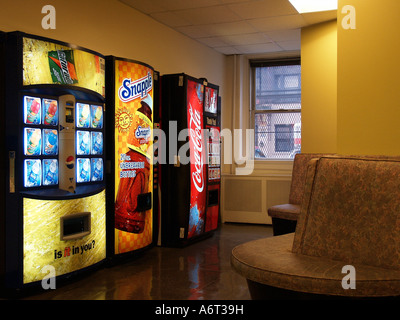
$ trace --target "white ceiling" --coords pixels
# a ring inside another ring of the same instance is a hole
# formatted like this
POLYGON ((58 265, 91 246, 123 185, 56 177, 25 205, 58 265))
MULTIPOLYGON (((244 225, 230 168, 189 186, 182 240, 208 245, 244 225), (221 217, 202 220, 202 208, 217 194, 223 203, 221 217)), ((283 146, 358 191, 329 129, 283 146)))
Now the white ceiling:
POLYGON ((337 11, 332 11, 302 14, 297 12, 288 0, 119 0, 122 2, 187 36, 200 42, 224 54, 253 54, 286 51, 300 50, 300 31, 302 27, 330 20, 336 19, 337 11))

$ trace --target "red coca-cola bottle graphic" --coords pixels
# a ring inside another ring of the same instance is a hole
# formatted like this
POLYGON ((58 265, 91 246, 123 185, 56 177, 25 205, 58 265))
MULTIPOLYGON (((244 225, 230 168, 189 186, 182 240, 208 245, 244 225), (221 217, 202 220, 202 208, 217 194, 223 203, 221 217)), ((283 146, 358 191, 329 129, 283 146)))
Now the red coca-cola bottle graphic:
POLYGON ((142 100, 141 105, 137 112, 142 115, 136 117, 136 122, 132 125, 131 130, 128 136, 128 144, 129 150, 126 154, 122 154, 120 160, 120 180, 115 205, 115 228, 124 231, 134 233, 142 233, 145 228, 146 213, 147 207, 140 204, 139 196, 150 192, 149 188, 150 172, 150 160, 146 155, 151 133, 151 125, 152 103, 151 98, 147 97, 146 99, 142 100))

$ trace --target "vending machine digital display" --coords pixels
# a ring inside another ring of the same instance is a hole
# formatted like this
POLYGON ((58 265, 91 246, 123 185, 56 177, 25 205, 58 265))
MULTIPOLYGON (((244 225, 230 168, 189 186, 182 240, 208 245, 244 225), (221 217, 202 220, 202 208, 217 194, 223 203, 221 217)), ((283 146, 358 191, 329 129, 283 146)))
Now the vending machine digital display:
POLYGON ((106 258, 105 219, 105 176, 104 172, 105 152, 104 134, 105 130, 105 59, 101 54, 59 41, 18 32, 7 33, 6 50, 6 99, 4 123, 6 129, 5 156, 6 170, 5 211, 1 214, 6 226, 4 247, 7 254, 4 264, 5 286, 9 288, 21 288, 42 281, 49 267, 59 277, 83 270, 102 262, 106 258))
POLYGON ((153 124, 156 113, 154 111, 154 71, 152 67, 144 63, 128 59, 106 56, 107 90, 107 104, 110 115, 107 124, 107 137, 108 141, 107 160, 111 168, 108 179, 109 185, 107 189, 107 209, 108 241, 111 245, 108 249, 108 257, 123 257, 150 247, 153 243, 154 222, 153 201, 153 124))
POLYGON ((162 75, 161 88, 161 113, 162 129, 166 134, 165 149, 168 154, 167 161, 161 167, 161 226, 157 244, 168 246, 178 246, 185 245, 211 235, 218 227, 219 209, 219 165, 220 161, 219 132, 219 111, 217 107, 218 86, 210 85, 203 79, 199 79, 183 74, 162 75), (186 133, 186 139, 182 138, 186 133))

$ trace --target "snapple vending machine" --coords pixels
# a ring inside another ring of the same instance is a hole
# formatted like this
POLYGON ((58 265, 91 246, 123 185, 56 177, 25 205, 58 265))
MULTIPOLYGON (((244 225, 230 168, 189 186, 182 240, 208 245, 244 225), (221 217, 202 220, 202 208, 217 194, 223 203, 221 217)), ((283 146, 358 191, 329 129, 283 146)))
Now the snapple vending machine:
POLYGON ((65 278, 101 263, 106 258, 105 219, 104 138, 105 104, 105 60, 103 55, 58 41, 17 32, 7 34, 6 57, 6 99, 4 123, 6 129, 5 154, 6 171, 5 210, 1 213, 5 223, 5 288, 16 289, 37 284, 48 277, 65 278))
MULTIPOLYGON (((217 150, 217 133, 214 128, 218 131, 217 122, 211 122, 215 137, 211 137, 206 129, 207 119, 205 115, 204 102, 209 96, 205 97, 207 85, 204 80, 191 77, 185 74, 162 75, 161 88, 161 116, 162 130, 165 134, 165 141, 160 152, 164 155, 160 157, 163 163, 161 167, 161 226, 157 244, 164 246, 182 246, 211 235, 218 225, 218 210, 209 210, 214 206, 220 205, 215 200, 214 188, 211 184, 217 185, 218 179, 213 178, 209 179, 208 161, 209 139, 213 144, 213 149, 217 150)), ((218 89, 215 85, 212 94, 218 94, 218 89)), ((213 116, 208 107, 209 117, 213 116)), ((209 168, 217 169, 214 165, 209 168)))
POLYGON ((111 169, 107 180, 109 184, 107 191, 107 235, 109 244, 107 252, 110 259, 126 257, 150 247, 153 243, 153 222, 154 217, 153 206, 153 123, 155 115, 154 104, 154 71, 152 67, 144 63, 136 61, 112 56, 107 56, 106 61, 107 87, 107 104, 110 116, 107 123, 107 136, 108 140, 107 163, 111 169))

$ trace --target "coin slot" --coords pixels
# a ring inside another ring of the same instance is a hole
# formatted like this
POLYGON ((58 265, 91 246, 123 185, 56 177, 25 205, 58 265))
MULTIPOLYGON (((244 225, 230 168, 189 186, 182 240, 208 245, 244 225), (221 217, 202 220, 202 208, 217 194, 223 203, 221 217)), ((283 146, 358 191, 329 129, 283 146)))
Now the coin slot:
POLYGON ((208 206, 211 206, 218 205, 219 200, 218 202, 219 194, 218 189, 214 190, 211 190, 209 191, 208 206))

